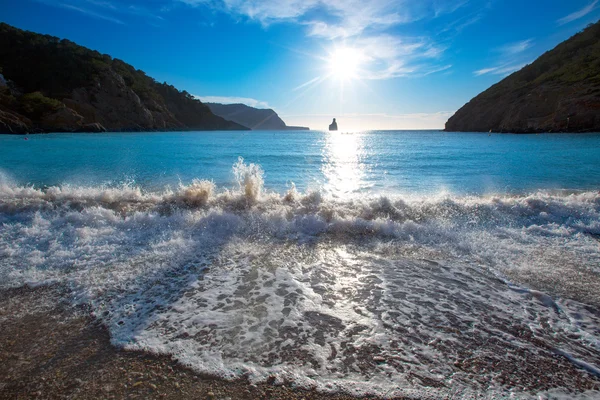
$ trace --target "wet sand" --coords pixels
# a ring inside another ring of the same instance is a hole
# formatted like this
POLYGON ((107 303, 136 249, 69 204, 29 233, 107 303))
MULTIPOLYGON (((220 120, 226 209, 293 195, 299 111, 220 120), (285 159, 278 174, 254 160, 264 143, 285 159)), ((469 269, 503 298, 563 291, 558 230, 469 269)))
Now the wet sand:
POLYGON ((254 385, 249 382, 241 380, 230 382, 198 374, 180 365, 167 356, 122 350, 111 345, 108 331, 93 319, 85 308, 76 309, 60 302, 61 295, 53 288, 20 288, 0 292, 0 398, 13 399, 37 398, 110 399, 130 398, 149 399, 320 399, 340 400, 352 398, 344 395, 331 395, 295 389, 289 386, 277 386, 269 384, 254 385))
MULTIPOLYGON (((111 346, 109 332, 93 318, 85 307, 76 308, 61 302, 62 295, 57 288, 40 287, 35 289, 23 288, 0 291, 0 398, 20 399, 29 398, 75 398, 80 399, 115 398, 131 398, 256 399, 352 399, 344 394, 331 395, 295 388, 291 385, 276 385, 269 383, 255 385, 243 380, 229 381, 199 374, 182 366, 167 356, 124 350, 111 346)), ((525 380, 529 389, 531 394, 554 387, 562 387, 577 393, 585 392, 600 395, 600 378, 575 367, 562 357, 555 355, 551 359, 537 360, 536 366, 495 365, 498 370, 503 370, 511 380, 525 380)), ((482 360, 483 371, 491 367, 482 360)))

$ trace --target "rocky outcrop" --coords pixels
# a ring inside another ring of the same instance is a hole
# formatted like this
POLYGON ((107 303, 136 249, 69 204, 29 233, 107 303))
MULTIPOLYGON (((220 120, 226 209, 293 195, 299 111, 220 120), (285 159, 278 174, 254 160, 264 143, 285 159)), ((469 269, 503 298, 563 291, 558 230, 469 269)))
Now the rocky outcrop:
MULTIPOLYGON (((145 130, 164 129, 168 127, 165 123, 155 125, 153 116, 149 109, 144 105, 134 90, 127 86, 122 76, 109 69, 93 86, 75 89, 70 98, 63 99, 64 103, 84 116, 85 123, 98 123, 110 130, 145 130)), ((169 127, 180 128, 184 125, 174 121, 169 127)))
POLYGON ((186 130, 249 130, 246 127, 213 114, 208 107, 187 93, 165 83, 159 83, 124 62, 85 48, 68 41, 45 35, 41 35, 17 29, 0 22, 0 112, 0 133, 80 132, 186 130))
POLYGON ((5 111, 0 110, 0 132, 3 132, 17 134, 24 134, 29 132, 32 124, 31 121, 17 114, 5 111))
POLYGON ((338 130, 338 126, 336 120, 336 118, 333 118, 333 120, 331 124, 329 126, 329 131, 336 131, 338 130))
POLYGON ((84 118, 72 109, 64 107, 57 111, 43 116, 40 122, 40 127, 42 128, 47 127, 52 129, 57 132, 71 132, 82 128, 84 118))
POLYGON ((107 132, 107 130, 105 127, 98 123, 93 123, 89 124, 81 125, 83 126, 75 131, 75 132, 82 133, 98 133, 107 132))
POLYGON ((600 22, 591 26, 543 55, 530 65, 511 75, 476 97, 458 111, 446 123, 446 131, 501 132, 524 133, 551 132, 579 132, 600 131, 600 22))
POLYGON ((307 127, 288 126, 278 115, 273 109, 260 109, 248 106, 244 104, 233 104, 207 103, 206 104, 214 114, 252 129, 253 130, 311 130, 307 127))

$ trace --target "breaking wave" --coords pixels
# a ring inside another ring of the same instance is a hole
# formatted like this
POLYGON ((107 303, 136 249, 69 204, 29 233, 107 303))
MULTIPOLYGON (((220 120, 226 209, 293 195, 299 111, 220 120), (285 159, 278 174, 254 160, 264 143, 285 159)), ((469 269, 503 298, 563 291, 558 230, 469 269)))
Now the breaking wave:
POLYGON ((539 192, 522 195, 457 196, 446 194, 425 197, 392 195, 334 199, 317 192, 300 193, 292 184, 286 194, 265 190, 262 169, 241 159, 232 169, 238 185, 233 189, 217 188, 212 181, 200 180, 160 192, 144 190, 134 184, 101 187, 62 186, 41 188, 15 185, 6 175, 0 177, 0 286, 4 287, 58 283, 71 289, 72 301, 88 303, 110 330, 114 344, 170 354, 196 369, 228 378, 243 377, 258 381, 274 375, 278 382, 292 381, 307 387, 364 394, 415 396, 449 394, 469 395, 495 388, 501 393, 506 385, 524 390, 551 390, 575 384, 587 390, 582 376, 597 370, 600 357, 600 192, 561 193, 539 192), (553 384, 534 383, 526 374, 533 362, 578 372, 557 376, 553 384), (517 366, 524 376, 516 380, 510 373, 517 366))

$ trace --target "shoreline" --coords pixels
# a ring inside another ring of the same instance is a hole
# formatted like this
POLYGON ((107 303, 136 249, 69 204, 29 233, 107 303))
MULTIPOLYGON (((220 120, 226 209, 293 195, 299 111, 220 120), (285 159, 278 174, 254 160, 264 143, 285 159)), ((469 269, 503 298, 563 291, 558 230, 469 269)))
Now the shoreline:
MULTIPOLYGON (((328 393, 294 387, 293 383, 275 384, 273 380, 257 384, 241 379, 231 381, 197 372, 179 363, 170 356, 135 350, 125 350, 111 344, 108 329, 92 316, 87 306, 72 306, 65 299, 66 292, 59 286, 23 287, 0 290, 0 323, 3 328, 0 332, 0 399, 59 398, 93 399, 102 398, 178 399, 183 398, 208 399, 339 400, 366 399, 384 399, 373 395, 359 397, 343 393, 328 393)), ((567 397, 582 399, 593 398, 600 389, 598 378, 588 371, 575 380, 576 387, 535 391, 520 392, 520 396, 547 398, 563 398, 567 397)), ((541 387, 551 379, 547 374, 559 372, 549 366, 544 367, 540 365, 537 378, 541 387)), ((493 394, 487 395, 480 393, 477 398, 497 398, 493 394)), ((392 397, 397 400, 413 397, 392 397)), ((572 373, 578 369, 571 364, 572 373)))
POLYGON ((343 394, 331 394, 294 388, 290 385, 256 384, 242 380, 227 381, 216 377, 200 374, 180 364, 169 356, 121 349, 112 345, 107 329, 94 319, 84 307, 73 307, 61 302, 61 294, 57 288, 44 286, 35 288, 26 287, 0 290, 0 389, 0 398, 13 399, 36 398, 66 398, 89 399, 105 398, 176 399, 184 398, 209 399, 281 399, 351 400, 357 398, 343 394))

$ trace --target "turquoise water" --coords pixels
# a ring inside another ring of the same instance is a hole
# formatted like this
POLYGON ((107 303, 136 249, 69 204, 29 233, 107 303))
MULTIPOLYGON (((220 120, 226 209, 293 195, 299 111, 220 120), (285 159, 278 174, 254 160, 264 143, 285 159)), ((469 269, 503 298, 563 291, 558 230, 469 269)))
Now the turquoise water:
POLYGON ((194 179, 212 179, 218 187, 230 187, 235 183, 231 168, 240 156, 248 162, 259 164, 263 168, 266 188, 279 192, 286 191, 292 181, 301 190, 321 190, 337 196, 360 193, 381 193, 428 194, 443 191, 474 194, 531 192, 539 189, 600 190, 600 134, 568 135, 564 134, 516 135, 429 132, 417 131, 356 133, 352 134, 315 132, 230 132, 61 134, 29 136, 26 142, 22 136, 0 135, 0 169, 20 184, 43 186, 74 184, 88 186, 132 182, 144 188, 155 190, 168 185, 188 184, 194 179))
POLYGON ((317 132, 194 132, 186 133, 61 134, 0 137, 0 289, 28 285, 58 285, 67 303, 84 304, 110 332, 113 345, 167 354, 198 371, 229 379, 274 380, 321 391, 408 398, 599 398, 600 377, 600 134, 497 135, 430 132, 370 132, 349 134, 317 132))

